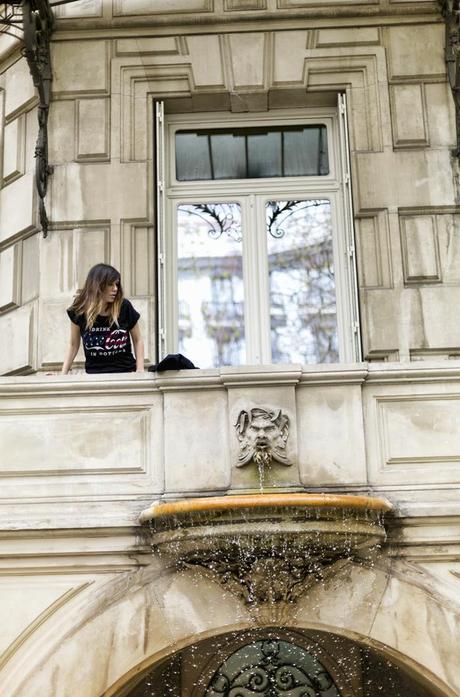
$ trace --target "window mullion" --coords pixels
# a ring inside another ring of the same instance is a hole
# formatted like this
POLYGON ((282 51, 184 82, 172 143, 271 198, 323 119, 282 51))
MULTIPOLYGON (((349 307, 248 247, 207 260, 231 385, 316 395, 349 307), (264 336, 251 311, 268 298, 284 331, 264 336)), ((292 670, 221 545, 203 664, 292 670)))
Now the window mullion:
POLYGON ((255 208, 256 216, 255 227, 257 242, 257 247, 256 268, 258 276, 258 306, 257 311, 261 361, 264 365, 272 363, 271 348, 270 317, 269 273, 268 254, 267 236, 266 213, 265 208, 267 196, 258 194, 255 198, 255 208))
POLYGON ((166 280, 167 276, 165 272, 166 254, 165 190, 165 147, 164 124, 164 102, 155 102, 155 139, 156 157, 155 161, 156 195, 155 209, 157 262, 157 280, 156 284, 157 294, 157 359, 161 360, 167 352, 166 344, 167 340, 166 280))
POLYGON ((165 284, 167 301, 164 312, 165 324, 168 330, 164 340, 164 350, 165 354, 178 351, 178 321, 179 317, 178 304, 178 267, 177 222, 179 201, 175 199, 171 199, 168 204, 167 211, 168 224, 167 228, 169 232, 165 240, 165 255, 164 270, 167 282, 165 284))
POLYGON ((244 196, 243 249, 243 271, 245 291, 245 323, 246 345, 246 362, 250 364, 258 364, 262 363, 260 332, 260 319, 261 313, 259 293, 258 243, 256 205, 256 199, 254 195, 244 196))
POLYGON ((347 113, 347 103, 345 94, 338 94, 339 131, 344 210, 346 241, 346 266, 348 273, 347 285, 348 293, 348 301, 347 305, 350 316, 349 322, 351 326, 352 347, 347 349, 342 360, 349 361, 362 361, 362 354, 360 332, 359 303, 357 275, 356 247, 354 231, 353 206, 351 183, 351 170, 347 113))

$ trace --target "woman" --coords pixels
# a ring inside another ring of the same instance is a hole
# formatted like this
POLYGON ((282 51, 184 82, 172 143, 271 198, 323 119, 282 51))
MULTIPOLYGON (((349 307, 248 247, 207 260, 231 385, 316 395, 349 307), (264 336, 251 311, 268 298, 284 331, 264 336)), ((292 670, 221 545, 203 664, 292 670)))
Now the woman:
POLYGON ((71 324, 70 342, 63 363, 62 374, 68 374, 80 345, 80 339, 82 336, 85 355, 85 369, 87 373, 103 373, 144 372, 144 348, 138 324, 139 314, 128 300, 123 298, 120 274, 114 267, 100 263, 90 269, 83 289, 78 292, 71 306, 67 311, 71 324), (134 348, 134 356, 132 351, 131 342, 134 348))

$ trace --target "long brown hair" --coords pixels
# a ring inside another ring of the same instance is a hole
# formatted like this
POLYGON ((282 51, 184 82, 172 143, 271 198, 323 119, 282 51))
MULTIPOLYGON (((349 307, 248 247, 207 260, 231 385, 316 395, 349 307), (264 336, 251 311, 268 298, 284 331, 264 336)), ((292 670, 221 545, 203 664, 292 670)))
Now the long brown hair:
POLYGON ((70 308, 77 315, 85 315, 86 321, 86 328, 90 330, 93 326, 97 316, 101 314, 105 309, 105 302, 103 299, 104 292, 109 285, 118 281, 118 290, 113 303, 109 304, 109 314, 110 324, 118 324, 118 319, 123 299, 123 293, 120 274, 114 267, 103 263, 99 263, 92 267, 89 272, 84 285, 82 289, 78 291, 70 308))

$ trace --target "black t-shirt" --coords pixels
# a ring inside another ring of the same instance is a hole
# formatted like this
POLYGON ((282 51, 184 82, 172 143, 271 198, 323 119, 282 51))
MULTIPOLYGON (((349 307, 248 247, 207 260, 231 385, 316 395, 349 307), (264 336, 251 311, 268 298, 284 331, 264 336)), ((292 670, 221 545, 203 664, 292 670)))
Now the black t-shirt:
POLYGON ((66 310, 72 322, 79 326, 85 354, 85 369, 87 373, 107 373, 132 372, 136 370, 136 362, 132 350, 129 332, 136 324, 140 316, 129 301, 123 299, 117 324, 109 325, 109 317, 98 315, 92 328, 86 329, 86 315, 76 315, 74 311, 70 309, 66 310))

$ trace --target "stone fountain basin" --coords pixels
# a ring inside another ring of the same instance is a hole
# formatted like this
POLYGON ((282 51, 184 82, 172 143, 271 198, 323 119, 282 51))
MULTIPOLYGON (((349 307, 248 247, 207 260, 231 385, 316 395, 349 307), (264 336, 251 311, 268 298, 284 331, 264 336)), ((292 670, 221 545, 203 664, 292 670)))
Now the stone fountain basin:
POLYGON ((227 555, 278 556, 309 558, 330 563, 339 558, 348 557, 382 544, 386 536, 383 520, 384 514, 391 510, 391 504, 383 498, 355 495, 296 493, 259 493, 253 494, 187 499, 171 502, 157 502, 141 513, 140 522, 150 526, 151 543, 155 549, 173 556, 177 560, 187 562, 205 557, 209 559, 227 555))

